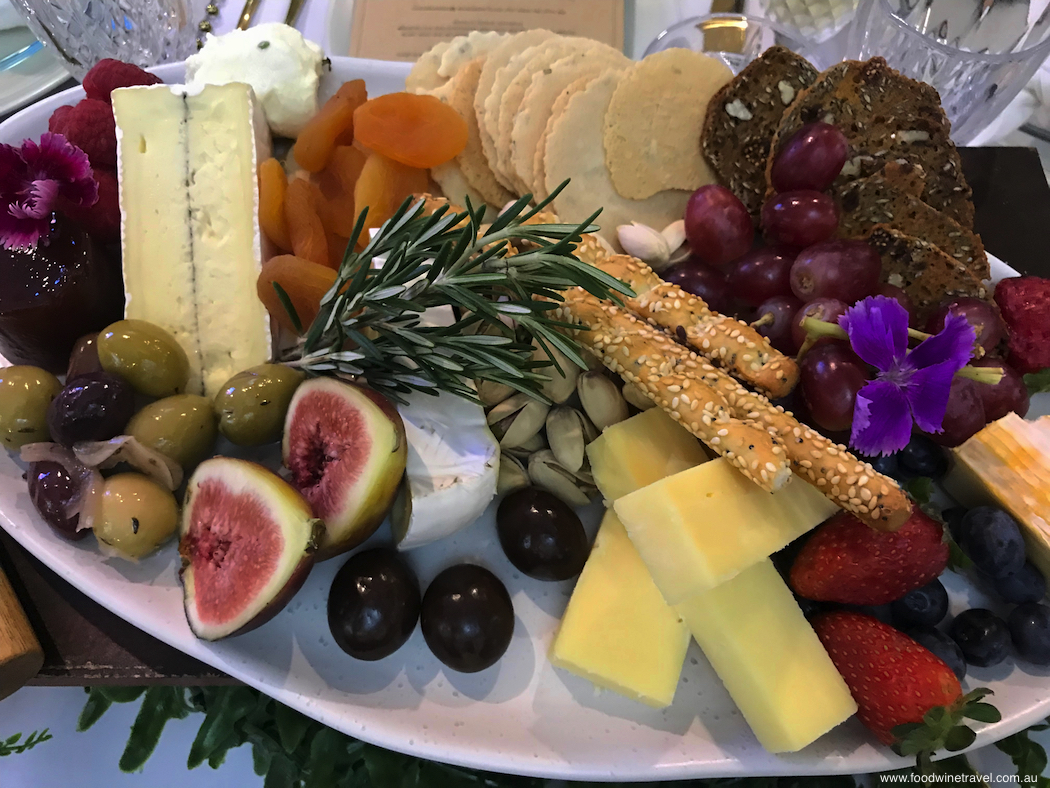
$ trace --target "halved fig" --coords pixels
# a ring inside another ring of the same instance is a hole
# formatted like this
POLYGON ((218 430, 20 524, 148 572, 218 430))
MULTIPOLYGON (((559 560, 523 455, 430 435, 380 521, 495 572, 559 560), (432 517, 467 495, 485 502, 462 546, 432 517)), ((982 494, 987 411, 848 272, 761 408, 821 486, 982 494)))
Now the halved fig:
POLYGON ((314 378, 300 385, 291 402, 286 419, 282 449, 284 464, 291 470, 293 483, 325 525, 325 533, 317 558, 323 560, 358 546, 378 528, 392 503, 406 466, 407 444, 403 422, 394 405, 380 394, 370 389, 331 378, 314 378))
POLYGON ((200 464, 188 482, 179 532, 185 611, 189 625, 197 637, 210 641, 246 632, 268 621, 287 604, 308 576, 324 526, 314 518, 308 504, 292 486, 267 469, 252 462, 219 456, 200 464))

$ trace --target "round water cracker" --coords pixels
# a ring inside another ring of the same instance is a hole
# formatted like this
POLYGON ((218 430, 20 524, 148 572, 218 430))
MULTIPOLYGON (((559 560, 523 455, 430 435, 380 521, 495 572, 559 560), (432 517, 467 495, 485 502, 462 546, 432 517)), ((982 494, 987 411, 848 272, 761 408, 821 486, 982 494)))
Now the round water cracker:
POLYGON ((442 53, 438 70, 438 74, 447 79, 451 79, 461 67, 480 56, 486 55, 502 43, 508 34, 491 31, 479 31, 475 30, 464 36, 459 36, 451 40, 449 47, 442 53))
POLYGON ((564 89, 555 100, 534 154, 533 173, 534 195, 537 201, 545 199, 548 195, 545 179, 545 157, 547 140, 553 128, 564 112, 570 98, 595 80, 595 76, 584 76, 576 80, 564 89))
POLYGON ((465 148, 455 159, 467 183, 487 202, 495 206, 503 206, 515 196, 504 189, 494 177, 482 150, 476 116, 473 111, 474 101, 484 57, 479 57, 459 69, 449 84, 450 89, 440 91, 446 95, 438 96, 463 117, 468 127, 468 139, 465 148))
POLYGON ((474 110, 477 118, 483 151, 491 167, 496 161, 494 134, 489 130, 485 108, 487 98, 491 95, 497 74, 510 60, 521 52, 555 35, 550 30, 534 29, 512 35, 505 39, 487 56, 483 65, 474 102, 474 110))
POLYGON ((486 203, 484 199, 467 181, 457 160, 454 159, 430 169, 430 175, 440 188, 444 196, 451 202, 460 206, 466 206, 468 196, 472 205, 476 207, 486 203))
POLYGON ((420 56, 413 65, 405 81, 406 91, 412 93, 423 93, 437 88, 446 82, 446 78, 439 74, 442 54, 450 47, 452 42, 442 41, 420 56))
POLYGON ((522 64, 520 70, 509 82, 501 98, 499 107, 498 133, 495 137, 498 171, 513 184, 516 192, 523 195, 529 188, 516 177, 511 162, 511 137, 514 121, 525 92, 535 75, 564 57, 573 53, 604 47, 613 52, 612 48, 589 39, 578 37, 561 37, 546 41, 538 45, 532 57, 522 64))
POLYGON ((545 156, 546 186, 549 193, 567 178, 572 180, 554 201, 554 210, 564 222, 583 222, 598 208, 604 208, 595 222, 600 226, 599 235, 618 249, 616 226, 636 221, 654 227, 663 227, 681 217, 691 192, 683 190, 668 190, 659 192, 644 200, 633 200, 622 197, 615 189, 605 164, 605 156, 602 148, 603 120, 621 74, 609 72, 597 78, 571 97, 547 140, 545 156))
POLYGON ((692 190, 717 180, 703 156, 698 140, 705 121, 709 99, 732 78, 732 72, 718 60, 687 49, 669 49, 648 56, 626 73, 615 90, 604 120, 603 140, 606 162, 617 191, 624 197, 641 200, 668 188, 692 190))
POLYGON ((534 162, 538 145, 546 127, 553 105, 565 88, 580 78, 596 77, 610 66, 614 68, 621 64, 625 67, 631 62, 620 53, 602 48, 590 48, 573 54, 559 60, 534 75, 524 94, 512 126, 510 163, 515 176, 528 192, 536 194, 537 186, 534 180, 534 162))

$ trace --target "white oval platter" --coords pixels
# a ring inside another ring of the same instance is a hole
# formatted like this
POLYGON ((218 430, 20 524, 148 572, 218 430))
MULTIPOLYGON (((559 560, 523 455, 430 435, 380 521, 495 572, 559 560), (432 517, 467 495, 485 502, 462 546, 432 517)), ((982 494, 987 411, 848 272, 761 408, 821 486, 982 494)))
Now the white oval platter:
MULTIPOLYGON (((452 537, 407 554, 424 587, 442 568, 465 559, 488 567, 504 580, 512 596, 516 615, 514 638, 499 664, 472 676, 448 670, 429 653, 418 629, 397 653, 377 662, 355 661, 333 643, 326 621, 326 595, 341 558, 318 565, 296 597, 273 621, 248 634, 212 645, 195 639, 184 620, 176 550, 172 544, 138 565, 102 557, 90 539, 74 544, 55 536, 32 509, 20 466, 5 452, 0 458, 0 525, 35 556, 85 594, 154 637, 351 736, 401 752, 491 771, 588 780, 649 780, 740 775, 789 775, 873 772, 901 766, 906 762, 879 745, 854 718, 797 754, 775 756, 763 751, 695 643, 691 645, 673 705, 659 712, 610 692, 597 692, 589 682, 551 667, 545 655, 573 583, 545 583, 519 575, 504 557, 494 534, 494 505, 474 525, 452 537)), ((1050 671, 1008 661, 992 669, 973 669, 964 686, 991 686, 1004 720, 981 730, 975 746, 982 746, 1032 724, 1050 714, 1050 671)), ((371 96, 402 89, 407 65, 335 57, 322 91, 327 97, 346 79, 365 78, 371 96)), ((84 94, 77 87, 37 103, 0 125, 0 142, 16 144, 47 131, 47 119, 57 106, 76 102, 84 94)), ((968 583, 948 573, 954 609, 992 604, 968 583)), ((180 81, 180 65, 156 69, 166 82, 180 81)), ((597 505, 583 513, 592 537, 600 515, 597 505)), ((996 260, 993 270, 998 278, 1016 273, 996 260)), ((385 524, 368 544, 390 541, 385 524)))

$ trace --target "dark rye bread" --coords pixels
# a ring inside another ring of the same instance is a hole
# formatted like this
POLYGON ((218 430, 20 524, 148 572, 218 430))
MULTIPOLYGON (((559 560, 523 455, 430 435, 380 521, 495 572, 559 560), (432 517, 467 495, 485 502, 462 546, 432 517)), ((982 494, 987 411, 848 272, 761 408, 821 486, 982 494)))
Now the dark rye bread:
POLYGON ((908 78, 888 67, 884 59, 875 58, 867 62, 845 61, 821 73, 816 82, 799 96, 785 114, 773 142, 767 166, 767 183, 774 158, 781 145, 805 124, 822 120, 837 126, 845 133, 850 145, 850 155, 836 184, 873 174, 891 160, 903 160, 921 166, 927 175, 922 200, 967 228, 973 228, 973 208, 970 189, 964 178, 958 153, 950 138, 950 124, 941 107, 938 92, 929 85, 908 78))
POLYGON ((701 140, 704 155, 721 183, 741 199, 752 215, 757 218, 765 198, 766 182, 765 170, 771 143, 786 108, 800 92, 813 83, 818 73, 805 59, 779 45, 768 49, 715 94, 709 103, 701 140))
POLYGON ((985 299, 990 298, 990 292, 980 279, 971 272, 968 266, 949 256, 933 244, 886 225, 879 225, 872 228, 867 238, 868 243, 879 253, 882 264, 882 281, 902 288, 912 300, 920 321, 924 323, 933 309, 943 300, 957 296, 969 296, 985 299))
POLYGON ((987 279, 990 275, 988 260, 979 235, 963 227, 946 214, 931 207, 914 195, 900 189, 883 172, 845 184, 837 194, 841 215, 837 236, 843 238, 863 238, 875 225, 886 225, 905 234, 922 238, 966 266, 967 270, 979 279, 987 279))

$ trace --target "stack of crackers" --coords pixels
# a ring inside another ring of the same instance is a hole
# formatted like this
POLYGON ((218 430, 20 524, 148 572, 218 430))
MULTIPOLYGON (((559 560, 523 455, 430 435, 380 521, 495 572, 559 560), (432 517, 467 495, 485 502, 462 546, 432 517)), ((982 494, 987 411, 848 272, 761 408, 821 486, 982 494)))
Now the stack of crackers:
POLYGON ((839 127, 849 140, 850 155, 831 191, 842 211, 838 237, 867 239, 882 256, 884 282, 904 288, 922 318, 948 296, 988 297, 989 264, 980 238, 973 230, 973 203, 937 92, 929 85, 906 78, 878 58, 865 62, 845 61, 819 74, 807 61, 784 48, 771 48, 722 88, 709 105, 701 136, 702 149, 718 180, 736 193, 757 221, 763 202, 774 193, 769 181, 772 163, 784 143, 806 123, 823 121, 839 127))
POLYGON ((567 179, 570 185, 555 198, 553 209, 563 221, 584 221, 600 206, 603 237, 614 244, 616 226, 634 221, 660 228, 680 218, 691 192, 716 179, 696 140, 712 96, 732 79, 732 72, 718 60, 684 49, 671 49, 634 62, 613 48, 593 40, 558 35, 546 30, 532 30, 515 34, 473 33, 436 46, 417 61, 405 83, 408 91, 432 93, 456 109, 467 122, 470 132, 468 145, 456 159, 433 170, 431 175, 451 201, 500 206, 528 193, 542 200, 567 179))

